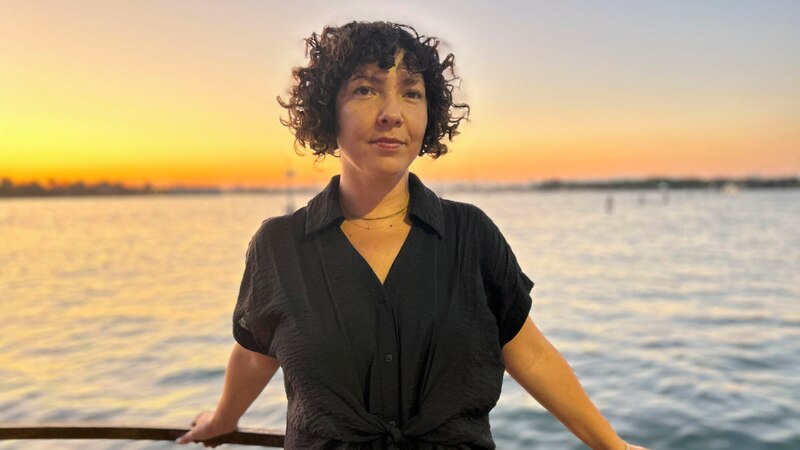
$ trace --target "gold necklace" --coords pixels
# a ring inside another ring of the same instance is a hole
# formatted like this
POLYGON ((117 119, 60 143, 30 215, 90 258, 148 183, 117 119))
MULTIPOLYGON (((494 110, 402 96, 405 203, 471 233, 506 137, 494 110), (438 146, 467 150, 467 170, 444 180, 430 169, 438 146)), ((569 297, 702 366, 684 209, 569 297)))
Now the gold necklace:
POLYGON ((389 223, 388 226, 384 226, 380 227, 367 225, 360 225, 353 220, 365 220, 369 221, 373 220, 386 219, 394 217, 402 213, 408 209, 408 203, 402 209, 396 212, 386 216, 375 218, 351 218, 347 216, 352 214, 347 209, 340 205, 342 209, 346 212, 345 219, 347 222, 365 230, 387 229, 393 227, 394 223, 389 223))
POLYGON ((367 218, 363 217, 359 218, 340 203, 339 202, 340 208, 346 213, 345 217, 349 220, 362 220, 369 221, 386 219, 391 218, 398 215, 404 211, 408 208, 408 202, 399 210, 391 214, 385 216, 379 217, 367 218))
POLYGON ((346 218, 346 221, 354 225, 365 230, 369 230, 388 229, 393 227, 393 224, 391 223, 387 226, 380 227, 359 225, 358 223, 354 222, 351 220, 346 218))

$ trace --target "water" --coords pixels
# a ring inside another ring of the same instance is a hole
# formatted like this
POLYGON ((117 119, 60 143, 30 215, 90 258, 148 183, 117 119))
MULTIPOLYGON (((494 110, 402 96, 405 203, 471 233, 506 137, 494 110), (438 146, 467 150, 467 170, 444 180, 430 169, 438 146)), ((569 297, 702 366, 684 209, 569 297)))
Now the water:
MULTIPOLYGON (((672 193, 668 203, 651 193, 642 205, 638 193, 616 193, 613 214, 604 212, 606 193, 494 194, 453 194, 452 198, 477 204, 489 214, 505 233, 524 269, 535 281, 533 319, 570 362, 592 398, 624 438, 657 449, 800 449, 800 257, 800 191, 743 192, 732 196, 696 191, 672 193)), ((227 355, 231 347, 230 318, 243 268, 246 245, 263 218, 283 213, 285 198, 266 195, 227 195, 219 196, 0 200, 0 422, 91 422, 179 426, 187 424, 198 411, 213 408, 221 387, 227 355)), ((492 414, 493 433, 500 449, 579 449, 584 447, 508 377, 502 398, 492 414)), ((285 420, 285 398, 279 373, 239 424, 244 427, 282 428, 285 420)), ((110 441, 5 441, 0 449, 176 449, 169 443, 110 441)))

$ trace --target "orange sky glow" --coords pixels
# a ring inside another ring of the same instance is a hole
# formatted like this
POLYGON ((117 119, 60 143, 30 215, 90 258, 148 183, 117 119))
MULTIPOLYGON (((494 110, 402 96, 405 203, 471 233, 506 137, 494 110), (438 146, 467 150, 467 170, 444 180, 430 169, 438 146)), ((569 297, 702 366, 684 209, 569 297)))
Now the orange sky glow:
POLYGON ((296 184, 321 184, 338 171, 335 157, 316 164, 313 156, 298 157, 293 151, 293 136, 277 121, 284 114, 274 98, 287 92, 291 67, 304 63, 302 38, 326 24, 341 24, 350 20, 383 18, 414 24, 421 33, 441 36, 445 50, 454 52, 462 85, 456 96, 472 106, 471 120, 451 145, 452 153, 434 161, 422 157, 411 169, 432 180, 521 182, 551 179, 588 179, 657 176, 797 176, 800 172, 800 16, 800 8, 794 2, 738 3, 721 12, 707 5, 661 4, 599 7, 591 2, 573 2, 568 7, 536 2, 495 11, 479 3, 443 2, 434 6, 418 1, 419 13, 352 0, 349 10, 362 11, 358 17, 342 16, 340 5, 315 9, 258 2, 167 1, 124 4, 85 0, 67 3, 41 0, 0 4, 0 175, 18 182, 120 181, 128 184, 244 186, 284 185, 289 168, 297 174, 296 184))

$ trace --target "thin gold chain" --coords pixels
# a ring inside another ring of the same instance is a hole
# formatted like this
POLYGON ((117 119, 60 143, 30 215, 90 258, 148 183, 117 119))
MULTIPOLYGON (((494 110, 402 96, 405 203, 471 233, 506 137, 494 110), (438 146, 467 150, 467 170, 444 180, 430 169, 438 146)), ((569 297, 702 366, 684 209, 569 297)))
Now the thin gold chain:
MULTIPOLYGON (((384 226, 380 227, 367 225, 361 225, 357 223, 352 219, 345 216, 345 220, 349 223, 353 224, 353 225, 362 229, 367 230, 385 229, 392 228, 394 224, 389 222, 388 226, 384 226)), ((390 218, 398 215, 407 209, 405 206, 403 209, 389 216, 383 218, 390 218)), ((363 219, 355 219, 358 220, 365 220, 363 219)))
POLYGON ((359 218, 340 203, 340 207, 346 214, 346 218, 349 220, 363 220, 367 221, 378 220, 386 219, 394 217, 400 214, 408 208, 408 202, 399 210, 391 214, 385 216, 379 217, 367 218, 363 217, 359 218))
POLYGON ((365 230, 366 230, 388 229, 393 227, 393 224, 391 223, 387 226, 380 227, 372 226, 367 226, 361 225, 349 219, 346 219, 347 222, 352 224, 357 227, 361 228, 365 230))

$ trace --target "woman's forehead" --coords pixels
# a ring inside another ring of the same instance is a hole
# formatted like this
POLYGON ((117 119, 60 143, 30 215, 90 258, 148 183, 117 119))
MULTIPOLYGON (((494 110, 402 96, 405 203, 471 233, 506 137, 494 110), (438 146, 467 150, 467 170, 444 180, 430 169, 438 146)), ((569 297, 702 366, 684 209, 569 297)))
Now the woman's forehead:
POLYGON ((381 69, 377 63, 362 64, 355 69, 349 80, 362 79, 366 79, 370 80, 377 79, 384 79, 392 70, 396 70, 398 78, 405 80, 416 82, 424 82, 424 80, 421 73, 412 71, 403 63, 401 62, 387 69, 381 69))

